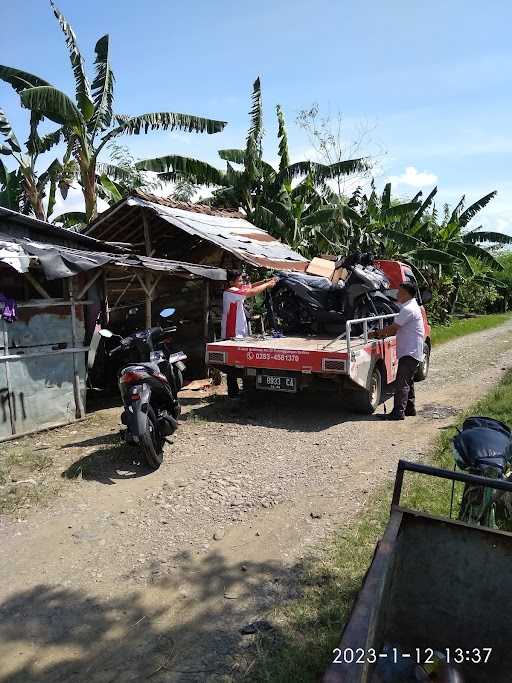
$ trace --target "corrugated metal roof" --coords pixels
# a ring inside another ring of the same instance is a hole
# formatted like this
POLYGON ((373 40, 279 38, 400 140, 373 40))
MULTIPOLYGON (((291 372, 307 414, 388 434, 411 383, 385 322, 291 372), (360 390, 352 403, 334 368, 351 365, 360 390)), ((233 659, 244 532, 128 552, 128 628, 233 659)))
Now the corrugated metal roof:
POLYGON ((238 212, 214 209, 201 205, 187 204, 143 194, 139 192, 128 197, 119 204, 98 217, 87 231, 101 238, 117 222, 122 228, 124 211, 133 207, 146 209, 171 225, 189 234, 209 242, 233 254, 240 259, 255 266, 282 269, 305 270, 308 262, 305 258, 263 230, 250 223, 238 212), (108 224, 103 232, 101 225, 105 220, 108 224))
MULTIPOLYGON (((83 246, 96 251, 104 249, 105 245, 100 241, 90 236, 57 226, 35 218, 31 216, 27 216, 0 206, 0 230, 5 234, 15 237, 21 237, 30 238, 36 235, 43 242, 47 237, 51 243, 59 244, 83 246)), ((113 247, 113 251, 119 251, 119 249, 113 247)))
POLYGON ((103 252, 81 250, 52 244, 39 242, 25 238, 14 238, 10 235, 0 233, 0 261, 21 272, 27 272, 30 259, 37 258, 48 280, 71 277, 79 272, 90 270, 106 265, 128 268, 138 268, 162 272, 171 272, 192 275, 214 280, 222 281, 226 280, 226 271, 221 268, 135 255, 127 255, 111 254, 103 252), (15 250, 8 250, 9 243, 15 245, 15 250))

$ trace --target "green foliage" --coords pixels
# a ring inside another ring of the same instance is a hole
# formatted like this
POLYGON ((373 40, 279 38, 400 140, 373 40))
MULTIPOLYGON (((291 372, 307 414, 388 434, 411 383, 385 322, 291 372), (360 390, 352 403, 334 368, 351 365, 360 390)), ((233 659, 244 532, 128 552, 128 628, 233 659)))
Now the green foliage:
MULTIPOLYGON (((98 170, 98 155, 112 139, 120 135, 136 135, 155 130, 180 130, 211 133, 219 132, 225 127, 225 122, 187 114, 167 112, 150 113, 134 116, 114 114, 114 90, 115 78, 111 67, 109 38, 106 34, 98 40, 95 47, 95 77, 91 86, 86 74, 84 62, 73 30, 67 20, 51 0, 51 6, 65 38, 75 82, 75 95, 74 100, 39 77, 10 67, 0 66, 0 78, 11 85, 20 95, 22 105, 31 110, 32 137, 31 151, 35 154, 46 149, 56 141, 64 140, 67 147, 66 157, 73 157, 77 165, 77 179, 81 186, 85 202, 87 222, 97 215, 97 196, 107 197, 111 201, 119 197, 126 186, 128 176, 124 177, 125 186, 121 185, 115 179, 98 170), (60 128, 41 140, 35 134, 36 125, 44 118, 59 124, 60 128)), ((2 125, 0 131, 7 137, 2 125)))
MULTIPOLYGON (((389 518, 389 508, 393 487, 387 482, 378 486, 356 520, 337 529, 325 543, 295 568, 293 592, 296 597, 283 601, 274 608, 269 616, 275 627, 273 632, 258 634, 254 648, 248 648, 238 662, 237 680, 246 680, 252 683, 268 683, 273 680, 282 683, 308 683, 319 680, 332 659, 332 651, 339 643, 342 632, 372 559, 376 544, 382 536, 389 518)), ((435 515, 448 517, 450 509, 451 482, 442 479, 410 474, 405 479, 402 501, 403 506, 435 515)), ((512 373, 508 373, 500 384, 465 414, 484 414, 512 425, 512 373)), ((439 439, 427 457, 427 464, 448 469, 454 468, 450 442, 455 433, 455 426, 451 426, 439 439)))

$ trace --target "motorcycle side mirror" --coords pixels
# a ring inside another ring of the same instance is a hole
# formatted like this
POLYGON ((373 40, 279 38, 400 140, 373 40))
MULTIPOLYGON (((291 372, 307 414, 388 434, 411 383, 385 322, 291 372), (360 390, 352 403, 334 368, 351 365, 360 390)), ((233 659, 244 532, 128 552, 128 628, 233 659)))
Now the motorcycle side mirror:
POLYGON ((106 329, 101 329, 99 332, 100 335, 105 338, 111 338, 114 336, 112 332, 110 330, 106 329))
POLYGON ((423 304, 425 304, 429 303, 432 299, 433 295, 431 290, 426 289, 421 291, 421 299, 423 304))
POLYGON ((174 308, 167 308, 160 311, 160 317, 165 318, 171 317, 175 312, 177 310, 174 308))

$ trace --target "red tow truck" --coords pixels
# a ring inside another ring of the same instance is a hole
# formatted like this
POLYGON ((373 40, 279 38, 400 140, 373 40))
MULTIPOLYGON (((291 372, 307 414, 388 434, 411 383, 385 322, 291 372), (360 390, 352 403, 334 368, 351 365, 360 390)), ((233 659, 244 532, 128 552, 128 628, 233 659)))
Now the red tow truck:
MULTIPOLYGON (((372 414, 381 401, 386 385, 395 379, 397 368, 396 337, 389 337, 383 340, 369 339, 369 329, 376 324, 381 327, 391 322, 394 315, 363 318, 347 321, 345 333, 335 338, 323 336, 290 336, 278 338, 263 335, 212 342, 207 345, 206 360, 208 365, 224 371, 229 367, 237 368, 244 381, 244 386, 262 390, 294 393, 309 388, 338 392, 346 407, 360 413, 372 414)), ((402 282, 415 282, 414 274, 408 265, 396 261, 381 260, 374 263, 383 270, 390 282, 390 290, 397 289, 402 282)), ((416 376, 417 382, 425 379, 428 373, 431 345, 431 329, 422 304, 425 327, 424 355, 416 376)))

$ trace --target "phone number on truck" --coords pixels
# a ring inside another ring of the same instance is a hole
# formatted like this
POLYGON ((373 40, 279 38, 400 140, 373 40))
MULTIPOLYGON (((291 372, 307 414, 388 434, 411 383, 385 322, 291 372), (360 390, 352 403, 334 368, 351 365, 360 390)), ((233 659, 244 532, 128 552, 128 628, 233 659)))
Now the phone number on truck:
POLYGON ((299 355, 293 354, 277 353, 273 353, 257 352, 247 351, 246 357, 248 361, 257 360, 271 360, 278 361, 295 362, 299 362, 299 355))

